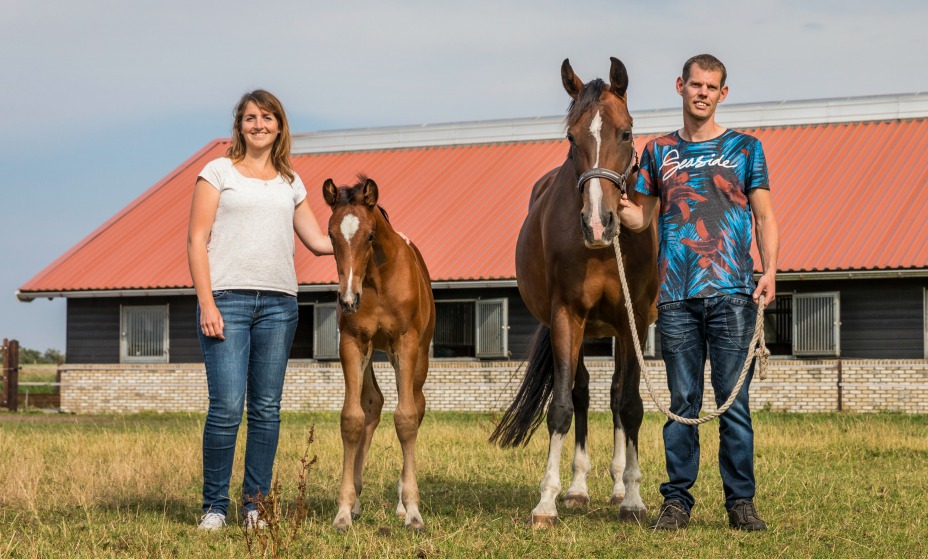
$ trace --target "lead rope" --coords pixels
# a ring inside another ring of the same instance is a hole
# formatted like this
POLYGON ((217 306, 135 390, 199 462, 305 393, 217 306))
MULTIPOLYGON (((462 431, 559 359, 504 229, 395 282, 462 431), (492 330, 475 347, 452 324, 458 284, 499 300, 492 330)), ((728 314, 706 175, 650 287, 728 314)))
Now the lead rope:
POLYGON ((614 238, 613 243, 617 259, 619 275, 632 334, 632 338, 638 362, 652 400, 660 411, 674 421, 689 425, 698 425, 712 420, 718 417, 728 409, 739 393, 745 380, 752 361, 756 355, 758 362, 760 380, 766 379, 767 360, 770 354, 765 343, 763 321, 763 313, 765 306, 765 295, 760 296, 754 334, 748 350, 748 356, 742 369, 739 378, 728 399, 721 407, 705 416, 697 418, 685 418, 672 413, 659 402, 653 387, 646 366, 638 337, 635 319, 626 279, 618 234, 614 238))

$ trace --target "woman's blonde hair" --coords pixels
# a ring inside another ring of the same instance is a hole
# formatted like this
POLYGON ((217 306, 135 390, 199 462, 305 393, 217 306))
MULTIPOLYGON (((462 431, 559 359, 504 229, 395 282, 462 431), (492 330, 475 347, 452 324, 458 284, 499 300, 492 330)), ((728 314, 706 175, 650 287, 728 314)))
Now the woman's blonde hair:
POLYGON ((288 123, 284 109, 280 101, 268 91, 259 89, 244 94, 233 110, 234 119, 232 133, 232 143, 226 154, 234 163, 240 161, 244 158, 246 151, 246 146, 241 126, 246 106, 249 102, 253 102, 259 108, 274 115, 279 123, 279 133, 274 143, 271 154, 271 160, 276 170, 291 184, 295 178, 295 174, 292 168, 290 160, 291 136, 288 123))

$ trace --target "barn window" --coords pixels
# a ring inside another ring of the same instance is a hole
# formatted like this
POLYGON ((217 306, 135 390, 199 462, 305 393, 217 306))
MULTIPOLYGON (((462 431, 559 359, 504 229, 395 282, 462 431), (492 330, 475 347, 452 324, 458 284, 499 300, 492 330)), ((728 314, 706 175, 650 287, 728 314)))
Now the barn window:
POLYGON ((436 301, 436 322, 432 345, 432 356, 436 358, 459 358, 463 357, 484 358, 508 358, 508 300, 504 298, 495 299, 436 301))
POLYGON ((791 355, 793 350, 792 337, 792 294, 778 294, 776 298, 770 305, 765 307, 764 316, 764 333, 766 346, 772 355, 791 355))
POLYGON ((812 293, 794 294, 792 298, 792 322, 793 354, 797 356, 840 356, 840 296, 839 292, 812 293))
MULTIPOLYGON (((583 346, 583 352, 585 358, 605 357, 614 358, 615 354, 615 342, 613 337, 607 338, 585 338, 583 346)), ((639 340, 644 357, 655 357, 655 332, 656 324, 651 324, 648 329, 646 338, 639 340)), ((629 349, 633 352, 633 347, 629 349)))
POLYGON ((313 306, 313 318, 314 322, 312 356, 316 359, 322 360, 339 359, 339 332, 336 303, 318 303, 313 306))
POLYGON ((133 306, 121 305, 120 320, 120 358, 122 363, 167 363, 169 359, 169 305, 159 305, 133 306))

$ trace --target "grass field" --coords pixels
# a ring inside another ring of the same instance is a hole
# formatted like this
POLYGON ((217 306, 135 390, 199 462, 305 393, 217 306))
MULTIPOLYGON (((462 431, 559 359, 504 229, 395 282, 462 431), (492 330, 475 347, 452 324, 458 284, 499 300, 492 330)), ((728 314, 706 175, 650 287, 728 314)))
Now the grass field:
MULTIPOLYGON (((198 533, 202 415, 78 416, 0 413, 0 557, 224 557, 271 556, 271 543, 283 557, 718 557, 924 557, 928 532, 928 417, 897 415, 812 415, 756 414, 758 508, 772 529, 750 535, 728 530, 717 466, 717 423, 702 427, 703 461, 692 525, 679 533, 655 533, 635 523, 622 523, 608 502, 611 486, 608 469, 611 440, 609 416, 596 414, 591 423, 591 506, 579 511, 560 510, 561 522, 555 529, 536 531, 527 526, 528 515, 537 500, 548 437, 536 436, 527 448, 503 451, 485 443, 494 421, 488 415, 428 413, 419 438, 418 467, 426 532, 409 534, 393 513, 401 453, 388 415, 376 434, 362 495, 363 515, 346 534, 332 530, 341 453, 337 414, 285 414, 277 463, 283 528, 273 541, 248 541, 236 526, 214 534, 198 533), (294 531, 286 529, 296 514, 300 463, 312 425, 316 436, 308 451, 319 459, 306 476, 307 519, 294 531)), ((660 416, 648 414, 641 434, 643 497, 652 514, 661 502, 657 488, 663 477, 660 416)), ((243 466, 240 453, 232 481, 240 487, 243 466)), ((569 456, 565 453, 562 470, 564 488, 569 484, 569 456)))

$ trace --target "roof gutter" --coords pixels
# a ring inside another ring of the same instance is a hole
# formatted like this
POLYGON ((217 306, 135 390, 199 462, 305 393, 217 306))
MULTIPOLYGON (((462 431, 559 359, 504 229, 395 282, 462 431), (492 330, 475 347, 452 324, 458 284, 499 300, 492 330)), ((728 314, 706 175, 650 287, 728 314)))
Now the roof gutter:
MULTIPOLYGON (((93 298, 144 297, 185 296, 197 294, 194 288, 150 288, 146 289, 83 290, 79 291, 45 291, 25 292, 17 290, 16 295, 17 299, 23 302, 30 302, 35 299, 74 298, 74 299, 93 298)), ((500 288, 517 287, 516 279, 506 279, 504 280, 482 280, 442 281, 432 282, 432 289, 473 288, 500 288)), ((298 286, 298 293, 325 292, 336 292, 339 284, 312 284, 298 286)))

